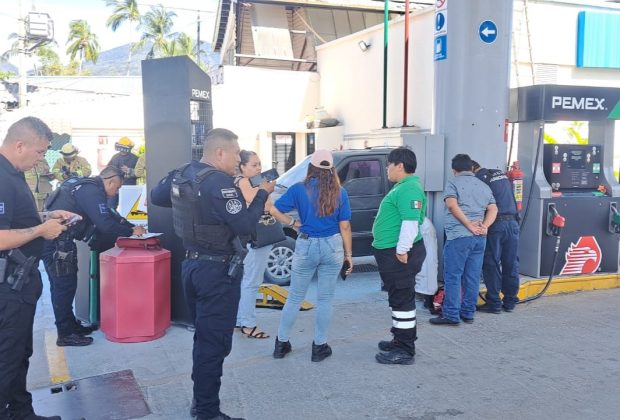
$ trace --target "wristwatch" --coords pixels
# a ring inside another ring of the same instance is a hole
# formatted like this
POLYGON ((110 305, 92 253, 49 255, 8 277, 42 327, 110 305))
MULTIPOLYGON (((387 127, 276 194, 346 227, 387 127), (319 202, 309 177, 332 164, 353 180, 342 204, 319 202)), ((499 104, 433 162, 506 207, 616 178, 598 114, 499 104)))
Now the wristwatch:
POLYGON ((291 216, 291 221, 287 226, 289 227, 293 227, 295 224, 296 220, 295 218, 291 216))

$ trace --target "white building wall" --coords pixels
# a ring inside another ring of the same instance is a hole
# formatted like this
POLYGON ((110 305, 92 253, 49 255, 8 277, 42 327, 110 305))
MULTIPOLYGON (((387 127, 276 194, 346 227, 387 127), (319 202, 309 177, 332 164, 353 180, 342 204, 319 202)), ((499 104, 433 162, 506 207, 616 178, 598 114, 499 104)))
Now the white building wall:
POLYGON ((263 166, 267 168, 271 167, 271 132, 296 132, 296 157, 305 156, 305 116, 314 114, 314 109, 319 103, 319 74, 312 72, 299 72, 248 67, 224 66, 224 83, 212 87, 213 95, 214 127, 228 128, 238 134, 240 147, 257 151, 262 160, 263 166))
MULTIPOLYGON (((321 104, 334 117, 339 119, 344 125, 344 135, 365 133, 382 127, 383 99, 383 23, 361 32, 325 44, 317 48, 318 70, 321 75, 321 104), (372 46, 364 53, 358 46, 359 41, 364 41, 372 46)), ((407 124, 430 129, 432 121, 433 74, 434 70, 433 53, 434 21, 434 9, 410 15, 409 68, 408 111, 407 124)), ((388 66, 387 127, 401 127, 403 122, 404 17, 389 22, 388 47, 388 66)))

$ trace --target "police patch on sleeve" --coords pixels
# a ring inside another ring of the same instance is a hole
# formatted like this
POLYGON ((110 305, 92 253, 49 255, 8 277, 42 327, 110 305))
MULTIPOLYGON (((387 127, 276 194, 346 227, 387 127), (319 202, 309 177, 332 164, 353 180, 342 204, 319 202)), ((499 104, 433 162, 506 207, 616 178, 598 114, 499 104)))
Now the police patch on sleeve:
POLYGON ((4 202, 0 202, 0 213, 1 215, 5 214, 5 204, 4 202))
POLYGON ((422 207, 422 202, 418 200, 412 200, 411 203, 411 208, 414 209, 421 209, 422 207))
POLYGON ((224 199, 225 198, 236 198, 238 197, 237 190, 234 188, 224 188, 226 189, 221 189, 221 193, 224 199))
POLYGON ((226 202, 226 211, 231 214, 236 214, 240 212, 242 208, 242 203, 237 199, 231 199, 226 202))
POLYGON ((108 212, 108 208, 106 204, 100 202, 99 207, 100 214, 107 214, 108 212))

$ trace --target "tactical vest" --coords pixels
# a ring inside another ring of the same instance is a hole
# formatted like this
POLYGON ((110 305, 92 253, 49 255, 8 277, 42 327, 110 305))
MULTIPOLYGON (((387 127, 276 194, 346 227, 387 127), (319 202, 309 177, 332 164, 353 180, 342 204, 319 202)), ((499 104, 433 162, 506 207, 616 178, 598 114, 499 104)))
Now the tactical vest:
POLYGON ((78 214, 83 217, 83 220, 77 223, 72 227, 66 231, 68 236, 80 240, 84 238, 86 231, 90 230, 90 226, 86 222, 87 218, 83 212, 78 206, 73 193, 80 187, 78 186, 89 184, 105 190, 101 182, 94 178, 84 177, 71 177, 66 180, 55 190, 50 194, 45 203, 44 211, 65 210, 78 214))
POLYGON ((200 184, 208 177, 218 170, 212 167, 203 168, 192 179, 185 174, 190 164, 186 164, 174 173, 171 185, 172 214, 174 231, 183 241, 186 248, 198 247, 219 252, 234 253, 232 242, 236 235, 226 224, 206 224, 203 209, 200 203, 200 184))

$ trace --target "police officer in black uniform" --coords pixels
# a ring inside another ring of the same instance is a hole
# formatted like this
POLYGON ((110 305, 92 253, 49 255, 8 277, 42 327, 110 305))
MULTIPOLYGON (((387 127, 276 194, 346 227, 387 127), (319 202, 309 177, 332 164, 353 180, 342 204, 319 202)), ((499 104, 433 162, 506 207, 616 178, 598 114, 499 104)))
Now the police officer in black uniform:
POLYGON ((488 229, 483 266, 483 276, 486 287, 486 303, 477 307, 477 311, 500 314, 502 308, 507 312, 512 312, 518 300, 517 295, 520 287, 518 253, 519 235, 518 212, 513 192, 512 184, 503 171, 496 169, 481 168, 477 162, 473 161, 473 170, 476 177, 486 183, 491 189, 498 208, 498 214, 494 222, 488 229), (503 294, 503 302, 500 298, 500 290, 503 294))
POLYGON ((33 351, 33 325, 37 302, 42 292, 42 284, 38 266, 44 239, 54 239, 66 229, 63 223, 77 215, 64 211, 55 211, 43 215, 39 214, 32 194, 25 180, 24 172, 29 170, 44 158, 53 134, 46 124, 37 118, 26 117, 11 125, 0 149, 0 376, 0 420, 16 419, 25 420, 60 419, 60 416, 46 417, 36 415, 33 410, 31 393, 27 392, 26 380, 30 357, 33 351))
POLYGON ((50 281, 51 297, 57 328, 57 346, 84 346, 92 343, 93 339, 87 336, 95 329, 91 326, 83 326, 75 317, 73 311, 73 302, 77 287, 77 248, 74 240, 90 240, 96 228, 96 235, 107 234, 115 238, 121 236, 142 235, 146 230, 142 227, 133 225, 122 218, 112 209, 108 207, 107 200, 117 194, 123 182, 123 172, 118 168, 110 166, 103 169, 98 177, 74 177, 65 181, 48 199, 46 203, 47 210, 68 210, 81 216, 82 220, 69 226, 67 230, 57 238, 45 243, 42 257, 50 281))
POLYGON ((186 298, 195 327, 192 378, 194 382, 193 392, 195 403, 191 413, 201 419, 231 419, 220 411, 219 393, 224 359, 230 352, 240 294, 240 282, 242 275, 243 248, 239 236, 251 235, 262 213, 268 196, 273 190, 275 184, 264 181, 252 203, 247 208, 240 190, 234 186, 234 176, 240 160, 237 136, 227 129, 213 129, 205 137, 202 159, 188 164, 169 174, 150 192, 153 205, 172 206, 175 231, 182 238, 187 257, 182 264, 182 275, 186 298))

